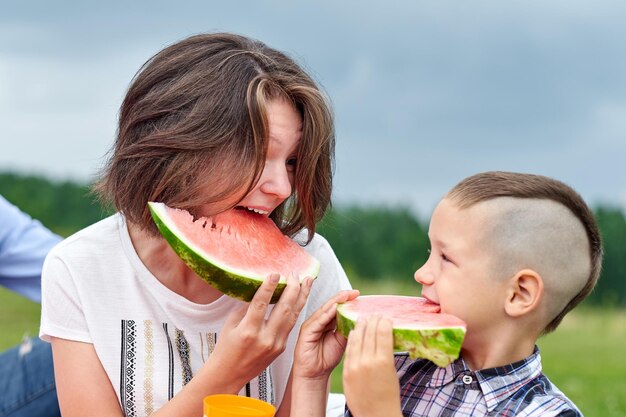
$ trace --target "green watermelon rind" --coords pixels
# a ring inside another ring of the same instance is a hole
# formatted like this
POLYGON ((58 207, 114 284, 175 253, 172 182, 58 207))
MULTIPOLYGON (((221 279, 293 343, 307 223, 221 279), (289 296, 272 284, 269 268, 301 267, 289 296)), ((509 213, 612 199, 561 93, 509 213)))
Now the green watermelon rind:
MULTIPOLYGON (((419 329, 394 328, 393 332, 394 344, 393 348, 395 352, 407 352, 411 359, 423 358, 431 361, 441 367, 445 367, 459 357, 466 330, 461 327, 445 327, 447 328, 419 329)), ((350 332, 355 327, 356 321, 346 316, 342 310, 342 305, 337 306, 336 323, 336 327, 339 332, 347 338, 350 332)))
MULTIPOLYGON (((184 263, 200 277, 212 286, 228 296, 245 301, 250 302, 266 277, 254 277, 228 268, 203 255, 193 244, 187 242, 173 231, 174 225, 170 226, 162 219, 167 216, 164 204, 160 203, 149 202, 148 205, 154 222, 161 234, 184 263)), ((274 291, 270 303, 276 303, 282 294, 287 283, 281 280, 274 291)), ((320 262, 314 262, 312 268, 304 276, 318 277, 320 262)))

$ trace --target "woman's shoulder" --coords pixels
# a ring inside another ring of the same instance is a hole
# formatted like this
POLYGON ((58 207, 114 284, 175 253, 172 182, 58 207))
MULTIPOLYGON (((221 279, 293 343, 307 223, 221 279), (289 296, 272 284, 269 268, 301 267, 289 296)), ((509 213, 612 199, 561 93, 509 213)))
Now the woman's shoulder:
POLYGON ((337 291, 341 289, 347 289, 351 288, 348 278, 340 262, 330 244, 322 235, 315 233, 312 240, 307 243, 308 236, 308 232, 305 228, 297 234, 294 239, 297 243, 301 244, 306 251, 320 262, 320 272, 317 279, 325 284, 316 286, 318 289, 321 288, 333 295, 337 291))
POLYGON ((84 228, 67 237, 52 249, 50 255, 61 255, 68 252, 75 252, 80 250, 91 251, 95 251, 95 253, 100 253, 109 245, 119 243, 120 239, 120 231, 124 224, 123 215, 116 213, 84 228))
POLYGON ((293 240, 304 248, 308 252, 312 254, 317 252, 324 251, 332 251, 332 248, 327 240, 321 235, 315 232, 310 242, 307 242, 309 234, 308 229, 301 229, 293 238, 293 240))

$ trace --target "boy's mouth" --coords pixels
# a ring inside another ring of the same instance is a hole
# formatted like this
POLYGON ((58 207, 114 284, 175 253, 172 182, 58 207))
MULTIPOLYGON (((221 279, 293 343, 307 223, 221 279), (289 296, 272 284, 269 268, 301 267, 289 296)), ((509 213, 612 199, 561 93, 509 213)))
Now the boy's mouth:
POLYGON ((434 313, 440 313, 441 309, 440 304, 435 302, 429 298, 429 297, 422 294, 423 295, 420 296, 426 300, 426 306, 434 313))

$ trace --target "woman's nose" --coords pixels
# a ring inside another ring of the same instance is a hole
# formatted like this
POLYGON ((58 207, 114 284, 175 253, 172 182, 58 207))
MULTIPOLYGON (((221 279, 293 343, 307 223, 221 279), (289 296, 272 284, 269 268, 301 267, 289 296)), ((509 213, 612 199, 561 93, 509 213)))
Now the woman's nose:
POLYGON ((261 191, 267 194, 272 194, 282 199, 286 199, 291 195, 292 189, 292 174, 288 171, 286 166, 272 166, 266 165, 266 166, 261 177, 261 185, 260 187, 261 191))

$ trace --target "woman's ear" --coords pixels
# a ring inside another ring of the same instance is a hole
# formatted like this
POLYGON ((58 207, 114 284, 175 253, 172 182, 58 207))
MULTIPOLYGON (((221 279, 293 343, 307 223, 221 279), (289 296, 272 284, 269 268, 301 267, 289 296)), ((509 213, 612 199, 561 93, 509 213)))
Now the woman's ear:
POLYGON ((505 305, 505 310, 508 315, 512 317, 519 317, 536 310, 539 306, 544 294, 544 287, 543 280, 539 274, 535 271, 530 269, 523 269, 511 278, 510 285, 505 305))

